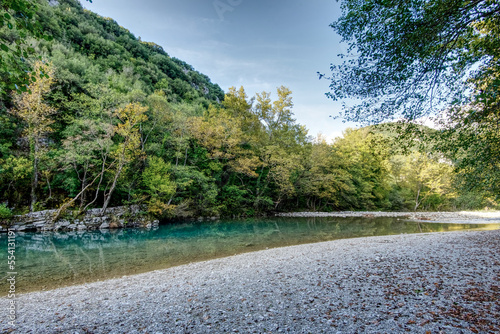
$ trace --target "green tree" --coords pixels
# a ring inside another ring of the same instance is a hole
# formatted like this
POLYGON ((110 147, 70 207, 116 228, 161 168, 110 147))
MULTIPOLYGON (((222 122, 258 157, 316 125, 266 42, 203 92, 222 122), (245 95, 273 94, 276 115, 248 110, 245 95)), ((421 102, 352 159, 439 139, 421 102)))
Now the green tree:
POLYGON ((259 132, 261 128, 261 124, 257 116, 253 113, 252 108, 254 98, 249 99, 242 85, 237 91, 235 87, 230 87, 224 98, 222 105, 228 112, 233 117, 240 120, 243 132, 248 135, 248 141, 252 141, 259 132))
POLYGON ((24 132, 28 139, 29 145, 30 159, 33 165, 33 171, 31 187, 31 196, 30 211, 33 211, 37 199, 36 192, 38 184, 40 156, 44 145, 42 141, 46 134, 52 131, 51 125, 54 121, 51 117, 56 111, 53 107, 46 103, 44 99, 45 95, 49 92, 54 81, 53 76, 53 69, 50 64, 37 61, 32 68, 35 75, 41 74, 39 79, 28 84, 29 92, 25 92, 19 95, 15 95, 14 99, 15 107, 12 112, 21 119, 26 124, 26 128, 24 132))
POLYGON ((458 184, 464 193, 481 192, 500 198, 500 116, 497 112, 484 115, 482 106, 476 104, 475 106, 461 107, 451 115, 447 114, 445 122, 448 127, 439 132, 439 138, 438 148, 452 159, 455 169, 458 174, 458 184))
POLYGON ((351 179, 350 171, 343 165, 346 161, 335 152, 333 145, 328 144, 322 136, 318 136, 318 138, 313 142, 309 158, 306 163, 306 172, 303 178, 299 182, 299 190, 300 195, 305 197, 307 207, 315 211, 325 209, 332 210, 345 208, 345 199, 352 196, 357 192, 351 179))
POLYGON ((190 217, 203 215, 207 216, 220 214, 219 206, 217 202, 218 188, 215 183, 215 179, 207 175, 196 166, 180 166, 171 168, 175 178, 176 192, 174 200, 177 202, 175 211, 175 215, 179 217, 190 217))
POLYGON ((272 101, 268 92, 264 92, 256 95, 256 104, 253 111, 263 125, 260 154, 260 158, 262 162, 262 169, 257 180, 255 191, 255 204, 268 203, 265 193, 271 185, 274 189, 274 206, 275 210, 284 200, 289 199, 296 195, 297 176, 301 173, 303 167, 302 160, 304 156, 304 149, 308 142, 307 131, 304 127, 296 123, 292 111, 293 106, 291 90, 281 85, 277 90, 278 100, 272 101))
POLYGON ((495 0, 427 0, 389 1, 369 0, 342 0, 342 16, 331 25, 349 46, 349 54, 343 56, 345 61, 340 65, 332 65, 331 90, 328 95, 335 100, 350 98, 362 99, 361 103, 344 109, 344 119, 372 123, 402 118, 404 122, 414 121, 424 116, 433 115, 443 112, 441 120, 442 131, 431 140, 441 140, 437 146, 452 159, 461 176, 465 191, 475 190, 488 191, 500 197, 498 166, 500 161, 497 148, 500 144, 498 136, 500 72, 500 3, 495 0))
POLYGON ((3 194, 11 206, 17 206, 24 201, 25 191, 24 189, 29 189, 31 185, 33 172, 33 162, 23 156, 18 157, 11 155, 5 159, 0 159, 0 184, 3 185, 5 193, 3 194))
POLYGON ((474 52, 480 54, 486 53, 490 55, 490 59, 474 73, 473 77, 469 80, 472 96, 470 103, 449 107, 440 122, 444 129, 440 133, 440 143, 439 148, 452 158, 460 177, 460 184, 464 192, 485 192, 500 198, 500 100, 500 20, 497 16, 497 20, 491 20, 477 23, 475 27, 481 34, 475 39, 474 52))
MULTIPOLYGON (((353 53, 342 65, 332 66, 331 90, 328 94, 332 99, 357 98, 364 100, 361 104, 345 110, 344 117, 349 120, 378 123, 393 118, 402 117, 409 120, 414 120, 458 101, 468 101, 466 79, 480 75, 492 67, 498 67, 499 40, 498 29, 500 25, 500 3, 495 0, 410 0, 402 2, 398 0, 381 1, 377 0, 342 0, 342 16, 331 25, 349 46, 349 51, 353 53)), ((498 93, 498 80, 488 85, 498 93)))
POLYGON ((336 140, 333 146, 335 154, 335 159, 342 161, 341 165, 349 174, 350 181, 354 186, 355 192, 347 191, 343 192, 343 199, 346 207, 358 209, 364 209, 385 208, 389 206, 388 199, 389 187, 389 167, 388 163, 389 151, 389 141, 382 135, 374 132, 369 128, 363 128, 357 130, 347 129, 344 134, 343 138, 336 140))
MULTIPOLYGON (((32 77, 28 74, 30 69, 29 64, 24 60, 28 58, 28 53, 33 54, 35 50, 30 46, 25 45, 28 34, 39 37, 43 36, 40 26, 35 24, 33 19, 37 8, 36 3, 32 1, 20 0, 6 0, 1 2, 0 7, 0 28, 5 27, 15 32, 17 39, 13 44, 4 34, 0 35, 0 72, 10 74, 9 76, 5 76, 3 84, 0 88, 7 90, 16 90, 19 92, 26 91, 32 77)), ((35 80, 37 76, 32 76, 35 80)))
POLYGON ((207 150, 208 158, 224 164, 228 166, 230 170, 253 177, 257 176, 255 170, 259 164, 258 158, 254 156, 252 151, 245 146, 246 138, 242 128, 241 120, 230 115, 227 109, 219 109, 211 106, 207 112, 205 117, 195 117, 190 120, 191 130, 194 138, 207 150))
POLYGON ((176 190, 176 186, 174 182, 170 180, 170 172, 171 166, 159 157, 152 156, 148 158, 148 164, 147 166, 142 174, 142 182, 145 187, 145 191, 149 198, 147 202, 149 212, 161 217, 165 212, 173 210, 171 203, 176 190))
MULTIPOLYGON (((87 94, 75 93, 69 95, 61 104, 67 113, 63 121, 67 123, 60 133, 61 138, 59 159, 61 169, 64 173, 61 181, 61 187, 68 193, 71 203, 80 198, 80 209, 84 210, 95 203, 99 197, 102 185, 105 180, 106 173, 111 166, 113 159, 111 155, 116 120, 113 113, 119 106, 125 104, 126 97, 111 89, 106 85, 93 83, 82 85, 87 94), (91 192, 95 193, 90 197, 91 192)), ((72 65, 80 67, 77 62, 72 65)))
MULTIPOLYGON (((1 33, 0 36, 0 72, 3 78, 1 89, 15 90, 19 93, 27 91, 30 83, 37 80, 37 76, 34 76, 35 71, 30 71, 30 67, 26 59, 35 53, 35 49, 27 43, 28 37, 43 38, 47 40, 52 40, 52 36, 46 33, 42 25, 35 20, 35 15, 39 9, 39 3, 36 1, 20 0, 3 0, 0 4, 0 29, 4 27, 14 31, 17 37, 13 43, 1 33)), ((93 2, 91 0, 86 1, 93 2)))
POLYGON ((114 133, 120 137, 120 141, 116 148, 112 153, 114 157, 113 168, 111 169, 112 177, 111 183, 104 195, 104 202, 101 213, 104 214, 110 202, 113 193, 116 187, 119 178, 126 165, 142 153, 140 145, 140 134, 139 129, 141 123, 147 120, 146 112, 148 108, 135 103, 131 103, 123 108, 116 110, 115 115, 120 121, 115 127, 114 133))
POLYGON ((444 161, 440 162, 438 158, 433 158, 427 153, 414 152, 406 156, 396 155, 391 157, 391 172, 395 179, 396 183, 406 194, 408 205, 411 209, 415 211, 424 205, 426 209, 439 209, 439 205, 446 206, 454 191, 453 186, 453 166, 448 162, 444 161))
MULTIPOLYGON (((113 143, 112 139, 114 132, 113 125, 109 122, 103 122, 103 120, 98 118, 78 118, 69 126, 65 130, 66 137, 62 142, 62 146, 64 150, 61 156, 61 163, 63 170, 70 170, 76 174, 80 185, 78 192, 80 196, 80 209, 84 209, 83 206, 87 207, 92 204, 97 200, 100 186, 103 180, 105 171, 109 168, 111 148, 113 143), (99 181, 95 191, 94 199, 87 204, 87 198, 86 193, 95 181, 99 181)), ((72 179, 67 174, 66 180, 71 183, 72 179)), ((67 191, 70 185, 66 183, 67 191)))

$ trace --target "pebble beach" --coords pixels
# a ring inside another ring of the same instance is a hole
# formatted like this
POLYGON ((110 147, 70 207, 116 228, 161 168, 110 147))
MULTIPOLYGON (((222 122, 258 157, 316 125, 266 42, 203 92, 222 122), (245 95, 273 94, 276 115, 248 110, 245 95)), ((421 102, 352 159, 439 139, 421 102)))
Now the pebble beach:
MULTIPOLYGON (((0 333, 267 333, 500 333, 500 230, 487 231, 400 235, 347 239, 272 249, 190 264, 157 271, 60 289, 16 295, 16 318, 13 327, 8 318, 8 306, 11 299, 0 298, 4 306, 0 310, 0 333)), ((462 219, 468 222, 498 223, 498 217, 490 215, 474 216, 464 214, 450 219, 462 219)), ((424 220, 445 219, 426 215, 424 220)))

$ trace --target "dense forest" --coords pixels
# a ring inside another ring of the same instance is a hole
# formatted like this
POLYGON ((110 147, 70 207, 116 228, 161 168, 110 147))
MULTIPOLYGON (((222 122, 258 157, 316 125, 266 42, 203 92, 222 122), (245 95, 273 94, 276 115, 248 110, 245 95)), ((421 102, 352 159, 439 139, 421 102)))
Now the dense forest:
POLYGON ((264 214, 276 211, 307 210, 447 210, 495 207, 494 196, 486 191, 470 191, 465 188, 453 157, 438 149, 439 131, 423 127, 418 128, 426 140, 415 137, 398 137, 398 124, 387 124, 346 131, 342 137, 329 144, 322 136, 310 137, 306 128, 294 121, 292 92, 284 86, 249 98, 243 88, 231 88, 226 92, 188 64, 167 54, 161 46, 141 40, 109 18, 105 18, 86 10, 76 0, 40 1, 34 18, 47 38, 23 33, 4 23, 0 29, 2 65, 0 72, 0 217, 32 211, 56 208, 81 212, 93 208, 140 204, 152 215, 162 218, 200 216, 235 216, 264 214), (17 65, 10 56, 20 39, 31 47, 24 61, 29 65, 31 78, 26 86, 17 86, 11 79, 17 65))

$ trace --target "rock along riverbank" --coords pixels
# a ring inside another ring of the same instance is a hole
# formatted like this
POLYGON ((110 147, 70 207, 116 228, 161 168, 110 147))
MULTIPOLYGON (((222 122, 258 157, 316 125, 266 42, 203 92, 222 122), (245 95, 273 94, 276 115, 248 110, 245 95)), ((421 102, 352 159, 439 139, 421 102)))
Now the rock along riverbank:
POLYGON ((303 212, 283 213, 277 214, 277 216, 284 217, 338 217, 340 218, 355 217, 378 218, 383 217, 393 217, 417 221, 423 221, 447 223, 466 224, 491 224, 500 223, 500 211, 470 211, 448 212, 389 212, 367 211, 342 211, 340 212, 303 212))
POLYGON ((52 218, 57 210, 45 210, 17 216, 5 221, 0 221, 0 232, 6 232, 9 230, 17 232, 35 231, 39 232, 54 231, 75 231, 94 230, 99 229, 103 230, 125 228, 150 228, 159 226, 159 221, 144 214, 139 206, 125 206, 108 208, 103 215, 100 208, 89 210, 77 218, 71 215, 67 215, 53 223, 52 218))

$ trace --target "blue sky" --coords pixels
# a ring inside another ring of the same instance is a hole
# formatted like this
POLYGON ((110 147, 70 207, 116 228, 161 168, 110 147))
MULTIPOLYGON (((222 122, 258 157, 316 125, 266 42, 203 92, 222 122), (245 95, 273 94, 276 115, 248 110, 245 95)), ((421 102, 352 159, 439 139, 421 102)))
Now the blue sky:
POLYGON ((289 87, 293 91, 294 111, 297 121, 309 128, 309 134, 315 136, 320 132, 330 139, 340 135, 345 128, 355 124, 345 124, 340 120, 334 120, 328 115, 334 115, 341 110, 341 102, 335 102, 324 96, 329 89, 327 80, 318 80, 317 72, 328 73, 330 64, 339 62, 337 55, 346 49, 340 45, 340 39, 329 26, 340 14, 339 4, 334 0, 144 0, 93 0, 93 4, 82 0, 84 7, 103 16, 110 17, 145 41, 154 42, 162 46, 167 53, 189 63, 197 70, 207 75, 225 91, 232 86, 243 86, 249 96, 254 96, 256 92, 268 91, 276 98, 276 88, 282 85, 289 87))

